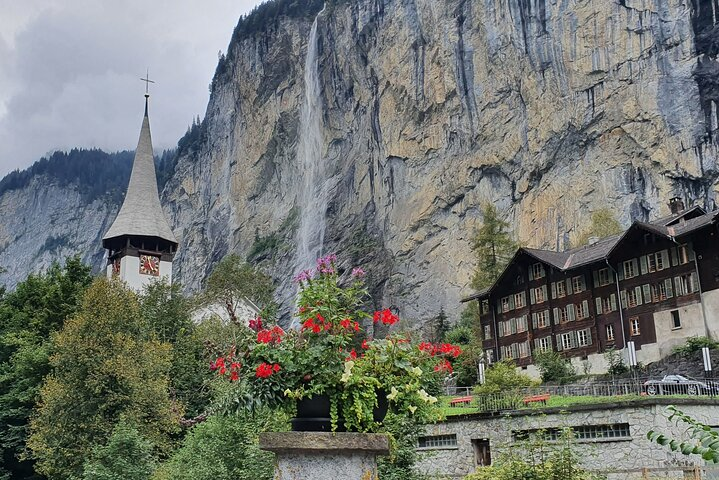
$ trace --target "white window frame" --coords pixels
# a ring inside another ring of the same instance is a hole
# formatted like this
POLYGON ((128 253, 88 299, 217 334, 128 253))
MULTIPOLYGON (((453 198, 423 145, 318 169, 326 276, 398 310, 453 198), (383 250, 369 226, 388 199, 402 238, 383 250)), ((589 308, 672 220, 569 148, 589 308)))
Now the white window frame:
POLYGON ((589 340, 589 335, 588 330, 584 329, 583 330, 579 330, 575 333, 577 333, 577 346, 581 347, 590 345, 589 340))
POLYGON ((532 269, 533 279, 540 279, 544 277, 545 275, 545 270, 542 264, 538 262, 532 265, 532 269))
POLYGON ((555 282, 556 297, 558 298, 562 298, 566 296, 567 295, 565 282, 560 280, 560 281, 555 282))
POLYGON ((611 278, 609 270, 609 268, 603 268, 597 271, 597 277, 599 281, 599 286, 603 286, 607 285, 611 283, 611 278))
POLYGON ((491 328, 491 326, 489 325, 484 325, 484 338, 485 340, 492 339, 491 328))
POLYGON ((589 308, 588 303, 585 299, 585 301, 579 302, 576 307, 576 316, 577 320, 580 320, 585 319, 589 317, 589 308))
POLYGON ((524 292, 514 293, 515 309, 523 308, 525 305, 526 307, 525 300, 525 296, 524 292))
POLYGON ((539 312, 537 312, 537 322, 538 328, 545 328, 550 326, 550 319, 549 310, 543 310, 539 312))
POLYGON ((630 289, 626 291, 627 300, 627 304, 629 308, 632 308, 638 306, 639 304, 637 297, 637 290, 633 288, 630 288, 630 289))
POLYGON ((630 325, 630 336, 637 336, 641 335, 640 325, 639 322, 639 317, 630 317, 629 321, 630 325))
POLYGON ((552 347, 551 340, 551 336, 547 336, 545 337, 539 338, 538 341, 539 351, 542 352, 551 351, 552 347))
POLYGON ((502 313, 505 313, 510 311, 511 310, 509 296, 508 296, 501 298, 501 305, 502 313))
POLYGON ((580 293, 585 290, 585 286, 584 277, 580 275, 581 276, 576 276, 572 278, 572 282, 573 290, 574 293, 580 293))
POLYGON ((625 279, 629 279, 634 277, 638 275, 638 271, 635 271, 635 267, 634 258, 626 261, 622 262, 623 273, 625 279))
POLYGON ((614 341, 615 339, 614 329, 614 325, 612 324, 607 324, 605 327, 605 332, 607 341, 614 341))
POLYGON ((573 348, 572 341, 572 332, 561 334, 560 335, 560 341, 562 346, 562 350, 568 350, 573 348))

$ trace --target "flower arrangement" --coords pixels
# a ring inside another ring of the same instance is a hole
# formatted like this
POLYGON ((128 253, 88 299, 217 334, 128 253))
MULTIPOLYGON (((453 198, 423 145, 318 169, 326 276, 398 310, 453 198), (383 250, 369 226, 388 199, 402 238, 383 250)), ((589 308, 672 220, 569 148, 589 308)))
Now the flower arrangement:
POLYGON ((414 344, 405 336, 395 333, 379 338, 369 338, 362 325, 373 323, 376 327, 389 328, 398 322, 398 317, 389 309, 378 310, 372 316, 361 309, 368 295, 364 285, 365 272, 359 268, 353 269, 344 285, 340 282, 334 254, 318 259, 316 269, 301 272, 294 278, 300 289, 298 297, 297 326, 287 332, 278 326, 265 325, 260 318, 252 320, 235 347, 212 363, 211 368, 238 386, 248 407, 259 404, 291 409, 301 400, 321 396, 329 397, 332 430, 375 431, 379 426, 375 410, 381 404, 387 404, 392 411, 414 416, 419 420, 429 420, 437 415, 435 394, 443 377, 452 372, 452 362, 460 353, 459 347, 447 344, 433 345, 428 343, 414 344))

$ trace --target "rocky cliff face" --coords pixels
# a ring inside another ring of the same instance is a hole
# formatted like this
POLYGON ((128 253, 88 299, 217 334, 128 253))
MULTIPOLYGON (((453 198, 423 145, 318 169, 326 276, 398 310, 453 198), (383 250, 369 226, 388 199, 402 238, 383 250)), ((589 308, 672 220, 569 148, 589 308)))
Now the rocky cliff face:
MULTIPOLYGON (((717 22, 711 0, 585 0, 572 2, 544 0, 329 0, 317 21, 317 49, 321 112, 322 161, 328 195, 324 252, 337 251, 346 266, 357 263, 368 269, 375 303, 397 307, 402 316, 415 322, 432 318, 442 307, 455 319, 473 269, 470 241, 483 202, 493 202, 504 212, 521 240, 535 247, 563 248, 597 207, 614 208, 623 225, 665 214, 667 198, 677 195, 712 208, 718 188, 716 127, 719 78, 713 27, 717 22)), ((272 20, 258 30, 239 30, 218 69, 200 138, 181 152, 175 172, 161 195, 180 243, 175 274, 189 290, 198 287, 215 262, 230 251, 247 255, 282 281, 282 298, 289 298, 294 288, 287 279, 294 273, 297 229, 304 214, 301 207, 303 169, 297 155, 305 83, 303 79, 311 25, 321 5, 312 4, 304 14, 272 20)))

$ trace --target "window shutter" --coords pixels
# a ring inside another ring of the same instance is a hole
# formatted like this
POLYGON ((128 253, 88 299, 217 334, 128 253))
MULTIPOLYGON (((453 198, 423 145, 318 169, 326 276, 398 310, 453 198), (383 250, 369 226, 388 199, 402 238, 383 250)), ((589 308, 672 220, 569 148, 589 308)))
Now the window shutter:
POLYGON ((543 298, 546 302, 547 297, 548 299, 547 292, 547 286, 545 283, 544 285, 542 285, 543 298))
POLYGON ((696 272, 692 272, 690 277, 691 289, 692 293, 700 290, 700 285, 697 277, 696 272))
POLYGON ((589 303, 588 300, 584 300, 582 303, 583 307, 583 312, 585 316, 586 317, 584 318, 589 317, 589 306, 588 308, 589 303))
POLYGON ((552 282, 551 285, 551 298, 553 299, 557 298, 557 295, 556 282, 552 282))
POLYGON ((635 289, 635 294, 637 301, 637 305, 641 305, 643 304, 642 297, 642 287, 640 286, 636 286, 635 289))
POLYGON ((665 269, 669 267, 669 252, 668 250, 665 250, 661 251, 661 252, 663 268, 665 268, 665 269))
POLYGON ((526 306, 527 302, 526 301, 526 291, 523 291, 521 292, 522 304, 526 306))
POLYGON ((540 350, 540 346, 539 339, 534 339, 534 345, 535 351, 539 351, 540 350))
POLYGON ((678 247, 674 247, 670 249, 671 253, 671 264, 672 266, 676 266, 678 263, 678 252, 677 254, 678 247))
POLYGON ((562 351, 563 349, 562 339, 562 335, 557 335, 556 338, 557 351, 562 351))
POLYGON ((620 297, 621 307, 626 309, 627 307, 627 295, 625 290, 622 290, 620 293, 620 297))
POLYGON ((567 295, 571 295, 573 293, 572 286, 572 282, 571 278, 567 278, 566 281, 566 291, 567 295))
POLYGON ((546 275, 546 271, 545 270, 544 265, 540 264, 540 278, 542 278, 546 275))
POLYGON ((571 348, 576 348, 578 345, 578 336, 577 331, 572 331, 570 334, 570 344, 571 348))
POLYGON ((591 345, 593 343, 592 341, 591 328, 588 328, 586 329, 587 345, 591 345))
POLYGON ((512 344, 511 345, 511 357, 514 358, 518 358, 518 344, 514 343, 512 344))
POLYGON ((497 302, 497 313, 502 313, 502 308, 501 299, 498 299, 497 302))
POLYGON ((687 244, 687 248, 688 256, 689 261, 694 261, 695 259, 695 253, 693 249, 693 245, 692 242, 688 242, 687 244))
POLYGON ((514 310, 515 308, 515 304, 514 295, 512 294, 513 295, 509 295, 508 300, 509 298, 509 306, 510 310, 514 310))
POLYGON ((567 305, 567 316, 569 321, 573 321, 576 319, 575 306, 574 304, 571 304, 567 305))
POLYGON ((599 297, 595 298, 596 313, 597 315, 602 314, 602 304, 601 299, 602 298, 599 297))
POLYGON ((639 272, 639 267, 637 258, 633 258, 631 261, 633 266, 633 271, 636 277, 638 270, 639 272))
POLYGON ((594 287, 596 288, 600 286, 598 271, 597 270, 593 270, 592 275, 593 273, 593 279, 594 287))
POLYGON ((585 291, 587 288, 584 275, 583 273, 580 277, 580 279, 581 291, 585 291))
POLYGON ((504 335, 504 322, 499 322, 498 325, 498 335, 499 337, 503 337, 504 335))
POLYGON ((652 302, 651 293, 651 289, 649 284, 644 284, 642 287, 644 298, 644 303, 648 303, 647 304, 652 302))
POLYGON ((624 279, 623 262, 620 262, 617 267, 617 273, 619 281, 624 279))
POLYGON ((535 292, 534 288, 530 288, 530 304, 535 304, 535 292))
POLYGON ((665 280, 665 286, 667 294, 667 298, 671 298, 674 296, 672 288, 672 282, 671 278, 669 278, 665 280))
POLYGON ((559 309, 555 307, 553 310, 553 314, 554 320, 555 325, 558 325, 560 322, 559 309))
POLYGON ((533 267, 534 266, 530 265, 528 271, 528 277, 531 282, 534 279, 533 274, 533 267))
POLYGON ((510 330, 511 334, 516 334, 517 332, 517 320, 516 318, 512 318, 509 323, 510 327, 510 330))
POLYGON ((674 284, 676 296, 681 296, 685 294, 682 283, 681 277, 677 276, 678 277, 674 277, 674 284))
POLYGON ((610 302, 612 310, 612 311, 616 311, 617 310, 616 293, 615 295, 614 293, 610 295, 610 302))
POLYGON ((640 257, 640 266, 641 270, 640 270, 642 275, 646 274, 648 271, 648 266, 647 257, 648 256, 644 255, 640 257))

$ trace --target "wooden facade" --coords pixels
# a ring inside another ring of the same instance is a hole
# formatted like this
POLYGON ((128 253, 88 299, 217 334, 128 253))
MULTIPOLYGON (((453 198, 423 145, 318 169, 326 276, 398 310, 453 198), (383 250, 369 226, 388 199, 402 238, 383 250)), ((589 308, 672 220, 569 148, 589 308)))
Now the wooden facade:
POLYGON ((489 289, 465 300, 477 300, 480 304, 480 319, 484 335, 483 344, 487 360, 511 359, 519 366, 530 365, 536 352, 548 349, 562 352, 564 356, 586 358, 592 354, 599 354, 611 348, 622 349, 630 339, 639 351, 645 346, 657 343, 656 313, 668 311, 675 325, 668 330, 681 330, 681 320, 678 309, 692 305, 701 305, 702 322, 707 336, 711 336, 709 323, 718 323, 719 319, 707 317, 702 295, 719 288, 719 230, 717 225, 718 211, 707 213, 696 207, 650 223, 636 222, 621 235, 600 240, 593 244, 564 252, 555 252, 525 248, 519 249, 496 283, 489 289))

